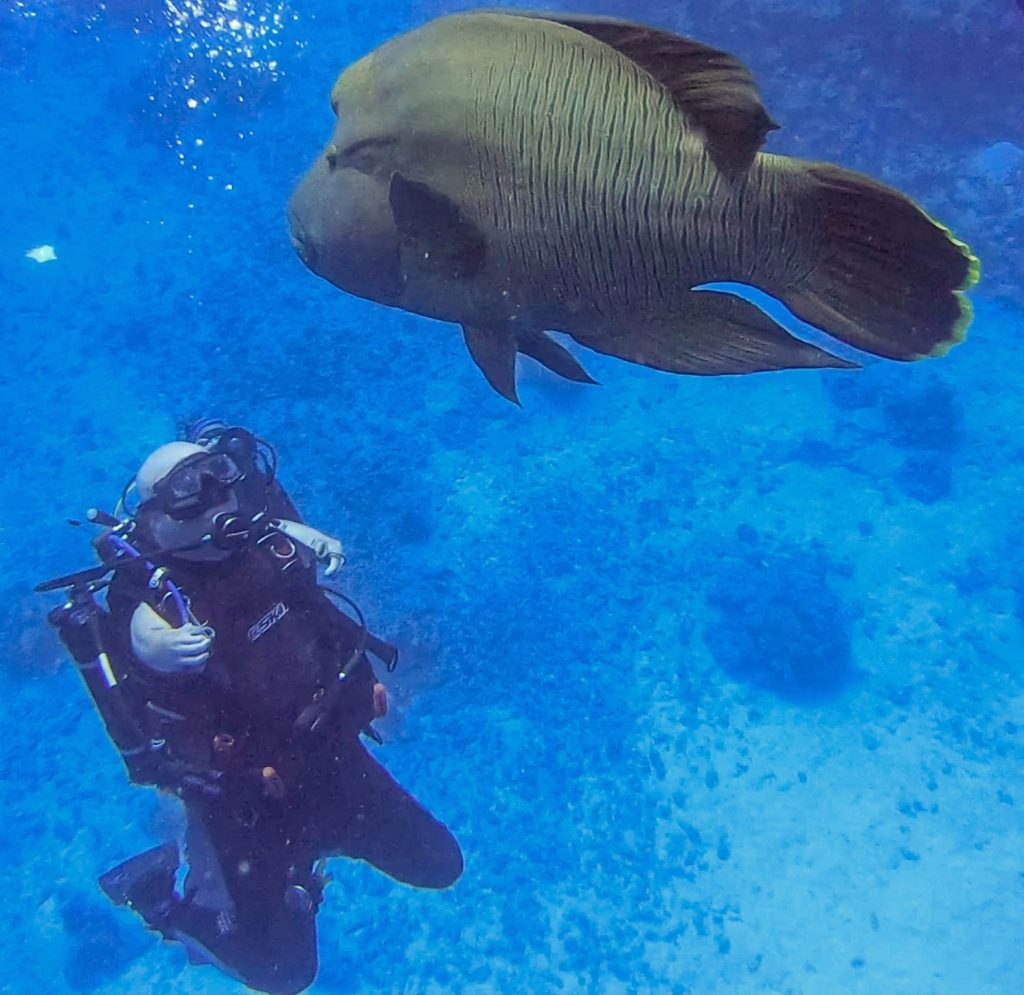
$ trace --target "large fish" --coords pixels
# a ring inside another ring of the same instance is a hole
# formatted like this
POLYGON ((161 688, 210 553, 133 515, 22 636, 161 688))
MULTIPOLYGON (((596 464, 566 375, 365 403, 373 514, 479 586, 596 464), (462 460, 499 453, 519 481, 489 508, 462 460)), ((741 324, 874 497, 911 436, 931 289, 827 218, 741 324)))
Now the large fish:
POLYGON ((756 286, 784 302, 799 317, 860 350, 901 361, 942 354, 963 338, 972 313, 964 293, 978 278, 978 263, 967 247, 900 192, 838 166, 761 153, 771 122, 748 70, 732 55, 657 29, 601 17, 502 10, 454 14, 392 39, 342 72, 331 93, 337 123, 331 140, 291 198, 288 214, 295 248, 311 270, 351 294, 462 326, 469 351, 496 391, 516 401, 516 355, 521 352, 571 380, 590 381, 578 360, 546 332, 563 331, 584 347, 669 372, 715 375, 799 367, 841 367, 857 365, 793 337, 755 306, 732 295, 692 289, 713 281, 734 281, 756 286))

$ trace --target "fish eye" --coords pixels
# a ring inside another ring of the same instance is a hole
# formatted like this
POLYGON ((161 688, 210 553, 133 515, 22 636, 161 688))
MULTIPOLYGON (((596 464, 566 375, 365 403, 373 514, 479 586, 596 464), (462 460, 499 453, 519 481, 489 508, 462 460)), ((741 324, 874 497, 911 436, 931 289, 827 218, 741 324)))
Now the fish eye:
POLYGON ((336 144, 332 142, 326 148, 324 154, 326 160, 329 168, 332 169, 336 166, 339 154, 339 150, 336 144))

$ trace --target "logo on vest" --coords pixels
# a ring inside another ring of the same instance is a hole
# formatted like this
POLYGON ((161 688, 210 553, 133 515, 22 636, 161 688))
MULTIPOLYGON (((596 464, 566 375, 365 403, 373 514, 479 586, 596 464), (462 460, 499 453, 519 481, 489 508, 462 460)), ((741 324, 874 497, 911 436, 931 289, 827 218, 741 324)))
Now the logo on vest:
POLYGON ((289 610, 288 606, 283 602, 279 602, 248 629, 247 635, 250 642, 254 643, 287 614, 289 610))

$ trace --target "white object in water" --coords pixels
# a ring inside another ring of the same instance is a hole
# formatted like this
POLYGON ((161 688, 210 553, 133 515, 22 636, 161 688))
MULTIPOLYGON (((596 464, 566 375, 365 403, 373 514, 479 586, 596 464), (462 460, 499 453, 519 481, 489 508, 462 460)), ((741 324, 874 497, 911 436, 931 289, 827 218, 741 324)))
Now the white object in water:
POLYGON ((57 256, 53 246, 46 244, 31 249, 26 252, 25 256, 34 260, 39 263, 43 263, 56 260, 57 256))

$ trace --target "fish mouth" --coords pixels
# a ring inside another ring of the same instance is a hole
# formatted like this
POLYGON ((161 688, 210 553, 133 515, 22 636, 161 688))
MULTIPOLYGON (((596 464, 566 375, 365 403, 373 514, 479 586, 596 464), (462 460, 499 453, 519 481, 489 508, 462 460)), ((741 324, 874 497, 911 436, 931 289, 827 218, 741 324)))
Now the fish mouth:
POLYGON ((311 244, 305 241, 300 237, 292 232, 290 239, 294 250, 305 265, 311 269, 315 269, 316 253, 311 244))
POLYGON ((290 241, 294 250, 305 265, 315 272, 315 266, 317 255, 315 247, 304 231, 293 210, 289 207, 288 216, 290 241))

